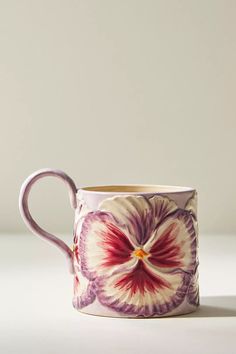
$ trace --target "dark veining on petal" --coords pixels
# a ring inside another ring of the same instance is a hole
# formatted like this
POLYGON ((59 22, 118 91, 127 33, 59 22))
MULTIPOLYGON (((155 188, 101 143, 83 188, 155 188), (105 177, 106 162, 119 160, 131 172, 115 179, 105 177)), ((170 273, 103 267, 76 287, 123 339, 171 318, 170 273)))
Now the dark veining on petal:
POLYGON ((107 267, 108 266, 112 266, 122 264, 130 260, 132 251, 133 251, 133 247, 129 240, 123 232, 115 225, 109 222, 106 222, 106 227, 105 231, 101 231, 101 234, 103 241, 97 243, 104 249, 104 258, 101 266, 107 267))
POLYGON ((146 291, 154 293, 159 289, 168 288, 170 285, 166 280, 156 275, 146 266, 142 260, 139 260, 135 268, 130 272, 126 274, 120 279, 115 283, 115 287, 117 287, 126 291, 130 290, 133 296, 138 290, 143 296, 146 291))

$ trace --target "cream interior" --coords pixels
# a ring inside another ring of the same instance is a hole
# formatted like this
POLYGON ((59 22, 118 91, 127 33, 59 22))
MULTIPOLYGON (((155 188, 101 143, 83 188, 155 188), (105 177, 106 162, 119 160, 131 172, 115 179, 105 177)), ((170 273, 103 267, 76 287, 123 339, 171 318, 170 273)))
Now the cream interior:
POLYGON ((168 193, 183 192, 192 191, 193 189, 194 188, 186 187, 175 186, 155 185, 110 185, 106 186, 97 186, 80 188, 83 189, 81 190, 93 192, 112 193, 163 193, 168 193))

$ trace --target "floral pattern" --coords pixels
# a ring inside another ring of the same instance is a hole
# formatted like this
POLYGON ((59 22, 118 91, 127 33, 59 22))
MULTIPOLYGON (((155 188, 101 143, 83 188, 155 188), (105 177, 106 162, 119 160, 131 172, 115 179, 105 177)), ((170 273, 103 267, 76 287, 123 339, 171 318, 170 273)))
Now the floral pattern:
POLYGON ((175 202, 164 196, 156 195, 150 198, 142 196, 118 196, 104 200, 96 211, 85 210, 77 220, 75 227, 74 248, 75 285, 74 290, 74 306, 79 309, 92 303, 96 298, 103 305, 117 312, 134 316, 159 316, 167 314, 179 306, 186 299, 191 304, 197 306, 199 302, 197 283, 197 238, 196 205, 196 193, 188 202, 184 209, 180 209, 175 202), (83 285, 79 283, 79 278, 83 279, 83 285))

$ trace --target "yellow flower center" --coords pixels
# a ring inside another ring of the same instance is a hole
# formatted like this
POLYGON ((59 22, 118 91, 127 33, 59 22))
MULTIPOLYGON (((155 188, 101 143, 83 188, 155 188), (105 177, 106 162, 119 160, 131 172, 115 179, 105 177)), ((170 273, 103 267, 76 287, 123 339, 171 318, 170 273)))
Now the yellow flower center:
POLYGON ((136 256, 138 258, 142 259, 147 256, 150 255, 143 250, 144 249, 138 248, 140 249, 136 249, 134 252, 134 256, 136 256))

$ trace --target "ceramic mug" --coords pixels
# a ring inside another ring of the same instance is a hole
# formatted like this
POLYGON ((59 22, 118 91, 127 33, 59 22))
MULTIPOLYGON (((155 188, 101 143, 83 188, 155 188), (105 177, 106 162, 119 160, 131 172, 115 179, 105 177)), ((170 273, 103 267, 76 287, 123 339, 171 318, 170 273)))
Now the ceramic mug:
POLYGON ((19 201, 21 214, 26 224, 31 231, 59 247, 69 259, 70 269, 74 277, 74 289, 73 306, 80 311, 96 315, 118 317, 160 317, 190 313, 199 307, 198 262, 197 193, 193 188, 183 187, 152 185, 124 185, 87 187, 77 189, 72 179, 62 171, 51 169, 43 169, 29 176, 22 186, 19 201), (28 206, 28 198, 31 187, 37 180, 47 176, 54 176, 62 179, 69 188, 71 205, 75 212, 73 243, 72 248, 52 234, 42 229, 31 216, 28 206))

